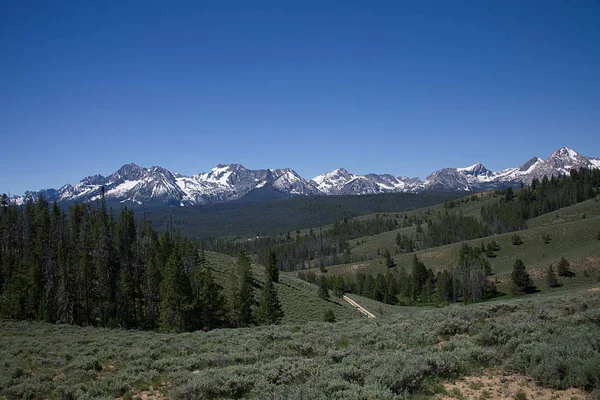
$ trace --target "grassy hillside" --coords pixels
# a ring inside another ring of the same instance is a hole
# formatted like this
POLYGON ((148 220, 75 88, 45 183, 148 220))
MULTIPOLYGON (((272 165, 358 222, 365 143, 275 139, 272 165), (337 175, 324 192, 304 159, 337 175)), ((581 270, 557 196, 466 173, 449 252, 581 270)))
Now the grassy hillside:
MULTIPOLYGON (((332 310, 337 320, 347 320, 361 317, 360 313, 343 301, 334 297, 327 301, 318 297, 318 290, 316 286, 289 275, 280 274, 280 283, 274 284, 284 312, 283 323, 300 323, 323 320, 325 311, 332 310)), ((219 253, 207 252, 206 256, 208 264, 214 273, 217 283, 224 288, 226 293, 230 283, 230 278, 236 265, 236 259, 219 253)), ((260 287, 265 283, 265 267, 258 265, 252 264, 255 281, 255 297, 258 298, 260 287)))
MULTIPOLYGON (((464 376, 489 381, 491 376, 506 380, 509 373, 516 373, 536 382, 532 398, 544 390, 539 385, 550 388, 549 398, 598 398, 600 391, 599 312, 600 290, 489 302, 465 306, 455 305, 441 309, 413 307, 383 319, 371 320, 364 318, 335 323, 310 323, 177 334, 103 329, 20 321, 0 320, 0 399, 48 399, 129 398, 220 399, 238 398, 257 399, 416 399, 431 398, 436 394, 465 398, 465 393, 450 388, 457 378, 464 376), (576 387, 587 391, 569 391, 568 397, 561 389, 576 387)), ((498 391, 482 393, 483 399, 502 395, 519 399, 520 388, 510 389, 499 386, 498 391)))
MULTIPOLYGON (((282 325, 176 334, 73 326, 0 319, 0 399, 85 399, 89 398, 262 399, 421 399, 442 396, 454 398, 523 398, 525 387, 503 385, 514 378, 530 390, 528 399, 543 394, 548 398, 600 398, 600 240, 596 239, 600 225, 600 203, 592 200, 529 220, 529 229, 518 232, 524 242, 518 246, 511 245, 511 233, 469 241, 472 246, 494 239, 501 248, 490 261, 499 290, 508 292, 508 279, 516 258, 522 259, 540 291, 536 294, 502 298, 475 304, 455 304, 445 307, 404 307, 388 305, 356 295, 348 296, 375 314, 377 319, 368 319, 340 299, 323 300, 317 296, 317 287, 283 272, 276 287, 285 315, 282 325), (552 262, 555 266, 564 255, 571 263, 575 278, 559 278, 562 287, 550 289, 545 286, 545 268, 552 262), (321 322, 327 309, 334 311, 337 323, 321 322), (462 377, 471 384, 461 386, 456 380, 462 377), (491 388, 496 380, 501 387, 491 388), (548 244, 541 236, 551 237, 548 244)), ((396 254, 395 235, 417 229, 409 227, 351 241, 351 252, 375 255, 372 261, 328 267, 327 275, 388 271, 376 254, 388 248, 399 265, 411 269, 413 254, 396 254)), ((414 252, 427 266, 436 270, 455 266, 460 243, 414 252)), ((227 294, 236 259, 219 253, 206 252, 207 261, 219 285, 227 294)), ((477 216, 482 205, 498 200, 491 194, 482 194, 475 200, 456 201, 451 210, 477 216)), ((255 296, 265 281, 265 267, 253 264, 255 296)), ((424 215, 446 211, 448 206, 439 205, 407 212, 424 215)), ((359 218, 378 218, 373 213, 359 218)))
MULTIPOLYGON (((418 216, 425 220, 428 216, 449 211, 460 213, 479 218, 480 214, 481 208, 499 200, 499 198, 491 192, 486 192, 457 199, 452 202, 454 205, 451 209, 447 208, 448 203, 441 204, 401 213, 397 213, 401 221, 404 215, 410 218, 412 216, 418 216)), ((391 253, 395 253, 396 249, 396 236, 399 232, 402 235, 409 235, 416 232, 416 227, 412 226, 371 236, 361 238, 350 242, 350 248, 353 254, 362 255, 372 258, 376 258, 380 257, 384 250, 388 249, 391 253)), ((359 217, 356 219, 361 219, 376 218, 376 213, 359 217)), ((427 224, 423 224, 422 229, 427 230, 427 224)), ((395 213, 389 213, 382 216, 395 215, 395 213)))
MULTIPOLYGON (((597 282, 600 277, 600 242, 597 238, 600 227, 600 201, 590 200, 585 202, 537 217, 529 221, 529 229, 517 232, 524 243, 518 246, 512 245, 511 240, 513 233, 509 233, 465 242, 473 246, 480 246, 482 242, 494 240, 500 245, 500 250, 495 258, 489 260, 500 290, 505 290, 515 261, 518 257, 523 261, 539 289, 551 291, 566 289, 597 282), (545 270, 549 264, 557 265, 562 256, 572 263, 572 269, 577 275, 573 278, 559 278, 564 287, 558 289, 548 289, 545 283, 545 270), (543 234, 550 236, 550 242, 546 243, 542 238, 543 234)), ((351 251, 355 254, 362 254, 374 259, 364 262, 327 267, 329 275, 359 272, 376 273, 388 270, 381 257, 385 249, 389 250, 398 266, 403 266, 410 272, 414 254, 428 267, 435 271, 453 268, 458 259, 459 249, 462 243, 441 246, 406 254, 397 254, 396 234, 414 232, 415 227, 409 227, 351 241, 351 251)), ((471 201, 456 208, 463 207, 464 211, 477 212, 471 201)), ((487 197, 482 201, 494 201, 492 197, 487 197)), ((426 212, 420 209, 412 213, 426 212)))
POLYGON ((567 207, 561 209, 556 212, 548 213, 532 219, 528 223, 528 227, 532 228, 545 225, 555 225, 576 220, 579 220, 585 217, 596 217, 600 216, 600 199, 596 198, 595 199, 586 201, 567 207))

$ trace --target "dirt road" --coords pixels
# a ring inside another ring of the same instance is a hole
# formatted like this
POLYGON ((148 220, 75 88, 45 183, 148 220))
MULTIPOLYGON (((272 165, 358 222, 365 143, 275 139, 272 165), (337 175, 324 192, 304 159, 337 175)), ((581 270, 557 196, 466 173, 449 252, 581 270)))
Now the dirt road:
POLYGON ((351 305, 356 308, 362 313, 366 315, 367 317, 372 318, 376 318, 376 316, 372 313, 357 303, 355 301, 344 295, 343 299, 351 305))

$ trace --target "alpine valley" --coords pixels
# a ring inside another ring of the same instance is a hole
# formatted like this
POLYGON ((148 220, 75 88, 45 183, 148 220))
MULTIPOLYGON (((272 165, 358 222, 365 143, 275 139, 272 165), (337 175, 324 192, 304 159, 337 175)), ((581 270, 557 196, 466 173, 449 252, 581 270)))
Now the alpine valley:
POLYGON ((107 201, 128 205, 175 205, 180 206, 222 203, 247 199, 270 199, 295 196, 332 195, 359 195, 385 193, 458 192, 470 192, 505 188, 509 186, 518 187, 521 183, 528 184, 534 179, 541 179, 545 176, 568 174, 571 169, 588 168, 600 168, 600 159, 584 156, 566 146, 552 153, 546 160, 535 156, 519 167, 513 167, 494 172, 489 170, 480 163, 464 168, 446 168, 432 173, 424 180, 402 176, 396 177, 390 174, 376 174, 356 175, 342 168, 306 180, 290 168, 250 170, 239 164, 218 165, 209 172, 185 176, 158 166, 143 168, 133 163, 125 165, 109 176, 96 175, 87 177, 74 185, 67 184, 59 189, 48 189, 35 192, 31 191, 13 199, 18 203, 43 196, 47 201, 63 203, 95 201, 100 198, 103 188, 107 201))

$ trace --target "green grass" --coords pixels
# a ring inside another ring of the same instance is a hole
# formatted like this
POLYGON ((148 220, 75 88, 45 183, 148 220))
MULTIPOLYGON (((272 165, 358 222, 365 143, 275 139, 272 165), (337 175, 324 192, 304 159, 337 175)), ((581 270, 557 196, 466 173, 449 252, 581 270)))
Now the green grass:
MULTIPOLYGON (((387 249, 393 254, 397 251, 396 238, 397 234, 408 235, 412 234, 416 232, 416 226, 412 226, 381 233, 376 235, 362 237, 357 239, 350 240, 349 243, 352 254, 365 257, 369 261, 376 259, 381 258, 385 249, 387 249)), ((476 194, 478 201, 471 201, 471 195, 455 200, 456 206, 450 210, 453 212, 461 212, 466 215, 477 217, 480 216, 481 207, 498 201, 499 197, 495 196, 492 192, 485 192, 476 194)), ((437 205, 431 206, 405 212, 389 213, 378 213, 365 215, 354 218, 357 220, 371 220, 378 217, 383 218, 397 218, 401 225, 405 215, 409 217, 417 216, 424 220, 438 213, 445 213, 447 210, 442 203, 437 205)), ((301 235, 307 234, 310 230, 306 229, 301 231, 301 235)), ((422 227, 426 232, 427 226, 425 222, 422 227)), ((313 228, 313 232, 318 233, 318 228, 313 228)), ((358 264, 364 264, 364 262, 359 262, 358 264)))
MULTIPOLYGON (((290 275, 280 274, 280 283, 274 284, 284 312, 283 323, 302 323, 312 321, 322 321, 326 310, 333 310, 336 320, 345 320, 357 318, 361 318, 361 314, 345 302, 332 296, 329 302, 318 297, 318 290, 317 286, 298 279, 290 275)), ((224 288, 226 294, 229 287, 231 274, 233 273, 236 263, 236 259, 219 253, 206 252, 206 258, 209 266, 213 272, 217 283, 224 288)), ((252 264, 255 281, 255 296, 258 300, 260 287, 265 283, 265 269, 262 265, 252 264)))
POLYGON ((318 322, 176 334, 46 324, 39 322, 0 320, 0 395, 10 399, 76 399, 130 397, 145 391, 156 391, 173 399, 219 398, 276 399, 378 399, 431 398, 439 389, 440 380, 476 373, 490 367, 526 374, 542 385, 555 388, 579 387, 591 391, 590 396, 600 396, 600 348, 597 341, 600 336, 600 291, 559 293, 467 305, 454 305, 440 309, 415 307, 382 319, 371 320, 362 318, 333 323, 318 322))
MULTIPOLYGON (((600 225, 600 203, 593 200, 559 210, 557 214, 566 216, 558 221, 552 220, 556 212, 530 220, 531 228, 516 233, 522 238, 524 243, 518 246, 512 245, 511 240, 513 232, 465 242, 473 246, 480 246, 482 242, 494 240, 501 246, 496 257, 489 259, 494 273, 493 279, 497 279, 501 290, 508 290, 508 280, 516 259, 521 258, 538 288, 544 291, 561 291, 595 284, 600 276, 600 241, 597 236, 600 225), (564 285, 559 288, 546 288, 545 271, 549 264, 557 265, 562 256, 571 262, 573 271, 577 274, 574 278, 559 278, 559 282, 564 285), (550 241, 547 245, 541 237, 549 234, 550 241), (586 218, 582 218, 582 213, 586 213, 586 218), (589 276, 583 275, 586 270, 589 276)), ((380 247, 382 255, 385 249, 389 250, 398 266, 404 266, 410 272, 414 254, 428 267, 435 271, 453 268, 458 259, 459 250, 462 243, 441 246, 406 254, 394 254, 397 249, 395 238, 396 231, 359 239, 360 245, 356 246, 355 239, 351 243, 355 246, 352 251, 374 253, 380 247)), ((387 269, 381 257, 371 260, 327 267, 329 275, 363 272, 372 274, 385 273, 387 269)))
POLYGON ((528 227, 532 228, 545 225, 555 225, 582 219, 585 215, 586 218, 591 217, 596 217, 600 216, 600 201, 597 196, 595 199, 589 200, 567 207, 561 209, 557 211, 545 214, 532 219, 528 221, 528 227))

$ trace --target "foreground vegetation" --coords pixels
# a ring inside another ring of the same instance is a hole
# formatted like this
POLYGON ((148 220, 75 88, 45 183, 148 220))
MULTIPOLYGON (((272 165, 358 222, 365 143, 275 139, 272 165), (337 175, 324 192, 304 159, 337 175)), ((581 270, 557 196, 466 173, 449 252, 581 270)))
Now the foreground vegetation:
POLYGON ((367 398, 390 399, 427 397, 444 390, 439 383, 464 375, 476 375, 491 368, 528 375, 541 385, 552 388, 578 387, 587 391, 592 398, 600 398, 600 290, 596 289, 467 305, 454 305, 442 309, 386 306, 384 316, 374 320, 363 319, 334 323, 293 324, 176 334, 120 330, 6 320, 0 321, 0 392, 7 398, 126 398, 143 394, 160 394, 175 399, 260 398, 285 399, 362 399, 367 398))

